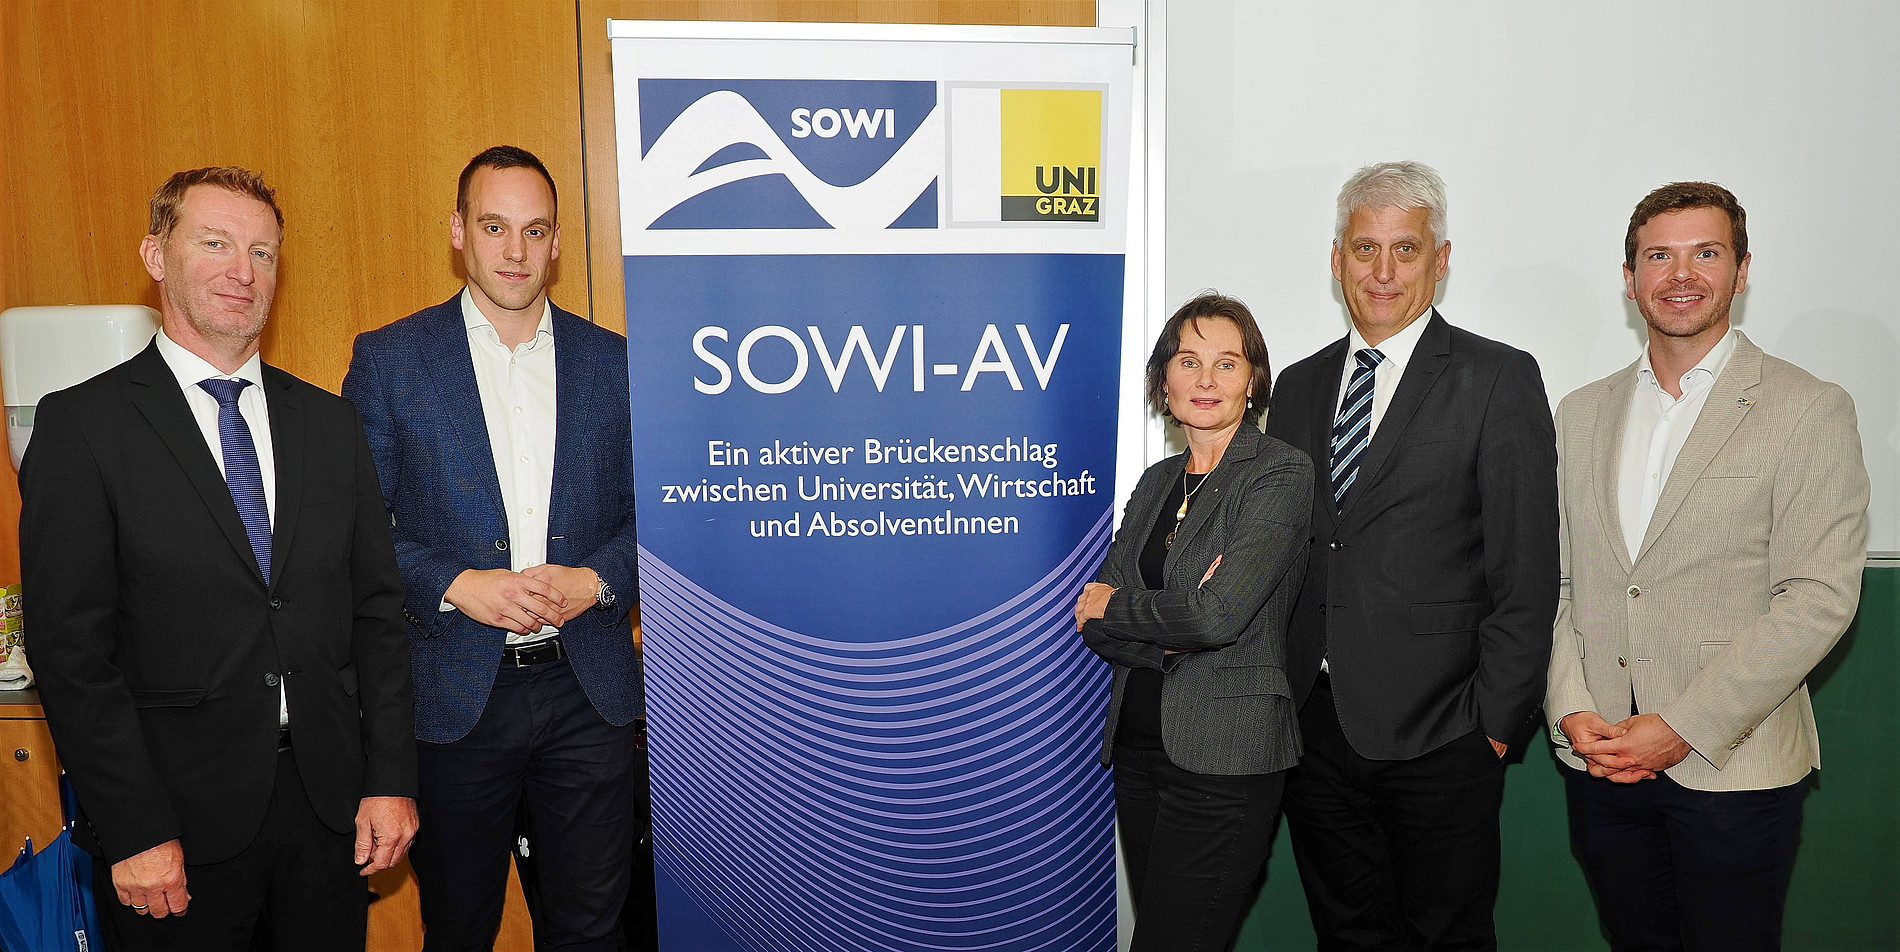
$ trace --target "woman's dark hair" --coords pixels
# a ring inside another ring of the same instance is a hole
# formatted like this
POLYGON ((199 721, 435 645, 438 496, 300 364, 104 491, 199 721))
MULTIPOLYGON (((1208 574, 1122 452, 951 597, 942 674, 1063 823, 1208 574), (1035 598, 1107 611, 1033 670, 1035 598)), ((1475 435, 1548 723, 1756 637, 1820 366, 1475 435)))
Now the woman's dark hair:
POLYGON ((1240 332, 1244 354, 1252 368, 1251 405, 1244 411, 1243 420, 1254 427, 1267 407, 1272 381, 1268 351, 1264 339, 1250 310, 1239 300, 1210 290, 1203 292, 1180 307, 1168 320, 1161 332, 1146 366, 1146 393, 1150 405, 1166 419, 1175 422, 1168 408, 1164 388, 1169 363, 1179 350, 1183 325, 1203 319, 1220 319, 1232 322, 1240 332))

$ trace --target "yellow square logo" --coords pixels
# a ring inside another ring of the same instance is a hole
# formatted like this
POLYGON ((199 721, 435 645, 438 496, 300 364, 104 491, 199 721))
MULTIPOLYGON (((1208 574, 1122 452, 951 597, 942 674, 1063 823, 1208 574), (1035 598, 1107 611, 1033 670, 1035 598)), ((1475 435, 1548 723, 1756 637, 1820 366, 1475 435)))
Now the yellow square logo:
POLYGON ((1006 89, 1000 90, 1002 221, 1099 221, 1102 147, 1101 122, 1102 94, 1101 90, 1033 89, 1006 89))

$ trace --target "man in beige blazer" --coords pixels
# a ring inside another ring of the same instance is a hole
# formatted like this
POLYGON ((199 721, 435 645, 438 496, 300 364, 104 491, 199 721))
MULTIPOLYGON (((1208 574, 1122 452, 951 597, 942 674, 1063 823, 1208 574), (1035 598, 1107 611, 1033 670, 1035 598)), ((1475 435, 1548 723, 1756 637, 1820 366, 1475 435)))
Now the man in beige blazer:
POLYGON ((1840 637, 1856 611, 1864 557, 1869 487, 1851 398, 1841 389, 1763 352, 1730 324, 1730 303, 1746 286, 1749 264, 1744 211, 1727 189, 1709 183, 1675 183, 1655 190, 1636 207, 1626 236, 1625 289, 1648 323, 1648 346, 1635 364, 1570 394, 1557 410, 1563 580, 1545 708, 1565 771, 1572 841, 1615 949, 1754 950, 1779 949, 1783 902, 1798 838, 1806 774, 1820 765, 1816 727, 1804 679, 1840 637))

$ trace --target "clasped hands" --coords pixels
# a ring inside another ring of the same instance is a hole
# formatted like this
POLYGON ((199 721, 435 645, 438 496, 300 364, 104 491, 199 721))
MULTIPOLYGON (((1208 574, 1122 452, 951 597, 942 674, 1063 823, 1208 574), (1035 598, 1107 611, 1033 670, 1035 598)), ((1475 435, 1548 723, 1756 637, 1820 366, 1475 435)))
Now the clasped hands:
POLYGON ((559 627, 597 604, 600 576, 590 568, 543 564, 517 572, 505 569, 465 570, 454 579, 444 597, 450 605, 477 621, 519 634, 531 634, 546 626, 559 627))
POLYGON ((1657 774, 1682 761, 1693 749, 1660 715, 1652 713, 1637 714, 1613 725, 1594 711, 1580 711, 1565 716, 1559 722, 1559 728, 1570 741, 1572 750, 1583 757, 1590 775, 1621 783, 1633 783, 1654 778, 1657 774))

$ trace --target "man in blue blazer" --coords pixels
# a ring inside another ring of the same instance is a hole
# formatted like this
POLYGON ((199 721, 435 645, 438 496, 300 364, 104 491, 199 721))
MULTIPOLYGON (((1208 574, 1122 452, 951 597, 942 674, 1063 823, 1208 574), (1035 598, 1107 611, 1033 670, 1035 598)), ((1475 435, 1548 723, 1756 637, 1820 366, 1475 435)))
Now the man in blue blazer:
POLYGON ((638 659, 628 620, 637 576, 626 339, 550 304, 545 289, 560 248, 554 182, 541 162, 526 150, 500 145, 476 156, 462 172, 450 235, 466 266, 469 285, 453 299, 358 337, 343 391, 360 410, 391 518, 404 588, 414 682, 423 830, 413 850, 428 950, 490 949, 499 926, 516 811, 525 804, 535 843, 541 905, 534 923, 538 947, 613 949, 630 876, 634 821, 638 659))

